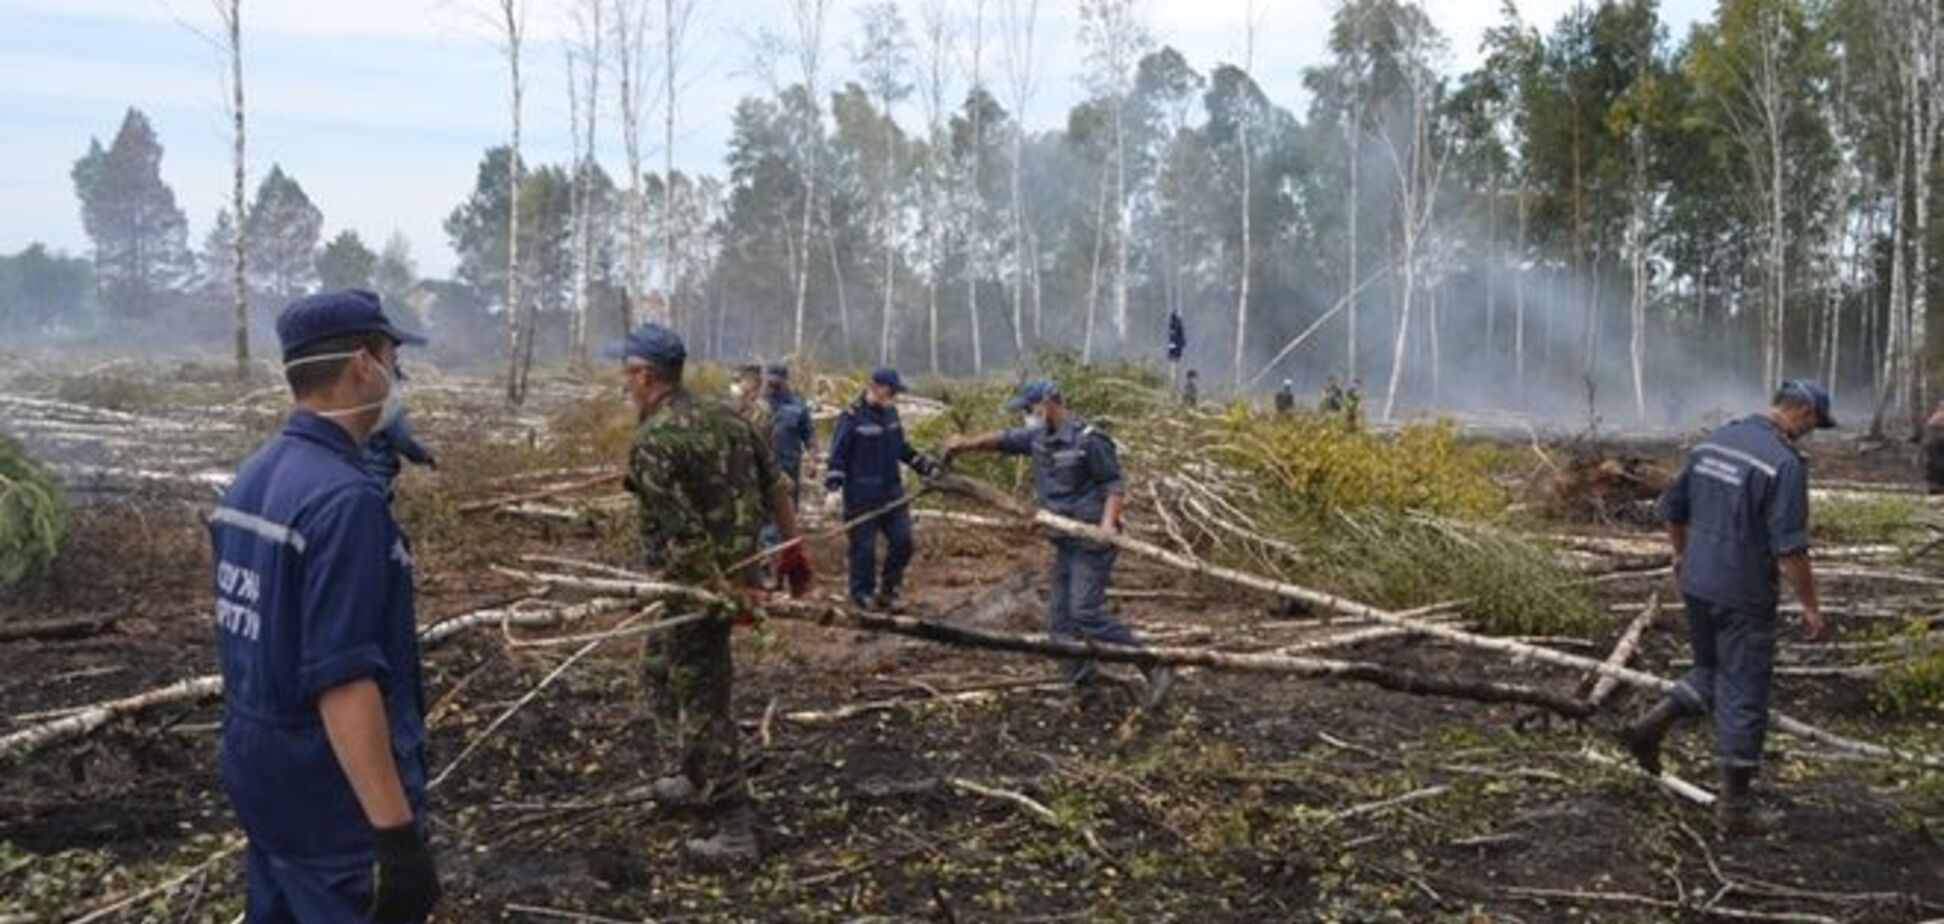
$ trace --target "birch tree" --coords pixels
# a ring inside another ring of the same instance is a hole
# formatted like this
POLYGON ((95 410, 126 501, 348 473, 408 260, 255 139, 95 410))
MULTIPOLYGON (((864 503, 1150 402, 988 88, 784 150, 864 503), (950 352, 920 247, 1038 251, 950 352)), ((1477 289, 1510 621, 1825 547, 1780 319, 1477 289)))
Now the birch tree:
POLYGON ((983 94, 986 90, 984 80, 984 33, 986 0, 972 0, 972 23, 970 28, 968 99, 970 103, 970 164, 966 174, 965 201, 967 232, 963 244, 965 252, 966 299, 970 333, 974 377, 982 377, 984 370, 979 289, 989 251, 986 231, 984 177, 985 135, 983 94))
POLYGON ((626 242, 623 272, 626 296, 623 300, 624 328, 634 326, 633 307, 639 303, 648 306, 647 320, 666 323, 669 301, 665 293, 661 299, 647 298, 647 244, 645 176, 643 172, 642 121, 646 91, 650 0, 614 0, 611 14, 619 112, 623 145, 628 172, 624 204, 626 242))
MULTIPOLYGON (((1026 354, 1024 309, 1029 281, 1034 277, 1034 263, 1037 258, 1032 242, 1022 192, 1022 180, 1025 114, 1035 91, 1037 50, 1035 38, 1039 0, 1003 0, 1005 12, 1003 20, 1003 58, 1009 94, 1008 104, 1013 113, 1010 166, 1010 189, 1014 268, 1012 294, 1012 325, 1016 357, 1024 358, 1026 354)), ((1039 330, 1036 317, 1035 334, 1039 330)))
POLYGON ((507 217, 507 252, 504 285, 504 309, 506 320, 506 398, 516 407, 525 401, 527 376, 531 360, 530 312, 524 302, 521 284, 520 227, 522 111, 524 87, 522 71, 528 4, 520 0, 492 0, 490 15, 500 50, 507 64, 508 88, 509 141, 506 173, 507 217))
POLYGON ((1392 171, 1397 209, 1397 265, 1401 283, 1390 369, 1382 420, 1393 421, 1403 373, 1414 306, 1423 270, 1423 247, 1436 213, 1438 194, 1442 186, 1445 160, 1442 148, 1433 145, 1437 79, 1430 57, 1443 50, 1443 40, 1430 30, 1426 22, 1423 29, 1411 28, 1399 62, 1408 114, 1407 137, 1400 141, 1392 131, 1379 134, 1392 171))
POLYGON ((178 24, 217 49, 222 58, 226 73, 223 79, 225 113, 231 125, 232 166, 230 211, 234 228, 240 229, 225 241, 230 253, 225 262, 231 274, 233 319, 234 355, 238 379, 247 377, 249 369, 249 289, 247 283, 246 236, 240 232, 247 220, 246 120, 241 13, 242 0, 209 0, 218 29, 214 33, 178 17, 178 24))
MULTIPOLYGON (((793 334, 793 354, 799 358, 804 357, 811 244, 818 203, 817 177, 821 167, 821 143, 822 137, 820 81, 823 61, 824 39, 830 0, 785 0, 794 25, 795 53, 801 85, 806 98, 802 114, 801 135, 803 170, 803 198, 797 248, 798 252, 793 334)), ((844 332, 845 346, 848 350, 848 329, 844 332)))
POLYGON ((663 11, 664 43, 663 49, 664 83, 664 156, 662 218, 663 244, 663 290, 671 308, 675 304, 680 276, 677 270, 677 185, 674 181, 674 159, 682 54, 697 0, 664 0, 663 11))
POLYGON ((594 237, 595 174, 597 170, 600 78, 603 63, 604 9, 607 0, 580 0, 573 11, 579 37, 566 50, 570 119, 574 135, 575 159, 572 189, 574 288, 571 298, 572 326, 570 339, 573 362, 584 366, 590 358, 589 292, 592 280, 594 237), (584 70, 585 86, 580 83, 576 70, 584 70))
MULTIPOLYGON (((1112 135, 1111 162, 1114 217, 1114 303, 1112 316, 1117 343, 1124 344, 1128 334, 1127 268, 1128 264, 1129 215, 1126 170, 1126 118, 1127 100, 1135 66, 1149 40, 1139 18, 1135 0, 1079 0, 1082 45, 1085 49, 1088 90, 1108 103, 1112 135)), ((1087 328, 1091 332, 1096 292, 1090 290, 1087 328)), ((1091 336, 1083 348, 1083 357, 1091 353, 1091 336)), ((1105 223, 1097 223, 1096 235, 1106 234, 1105 223)))
MULTIPOLYGON (((925 293, 929 369, 934 376, 941 374, 939 331, 939 284, 943 271, 944 243, 950 224, 938 211, 946 154, 951 148, 945 125, 948 89, 955 36, 948 0, 923 0, 920 10, 920 33, 923 57, 917 74, 927 123, 920 177, 920 217, 924 251, 925 293)), ((972 275, 968 261, 967 276, 972 275)))
POLYGON ((882 258, 880 285, 882 295, 878 357, 880 365, 892 365, 896 311, 896 279, 900 216, 894 200, 896 180, 900 174, 897 146, 898 136, 894 108, 913 91, 908 78, 910 50, 905 21, 895 0, 885 0, 861 10, 862 39, 854 55, 866 88, 875 100, 882 123, 883 146, 876 195, 876 220, 882 258))
POLYGON ((1761 225, 1765 247, 1760 339, 1762 388, 1773 388, 1781 381, 1786 363, 1787 297, 1787 261, 1791 233, 1785 201, 1791 181, 1790 166, 1791 123, 1797 107, 1808 97, 1799 57, 1804 14, 1798 0, 1726 0, 1714 23, 1698 31, 1692 58, 1698 84, 1712 97, 1746 163, 1748 198, 1761 225))
MULTIPOLYGON (((1252 221, 1253 163, 1252 130, 1257 117, 1252 99, 1246 95, 1237 126, 1240 154, 1241 196, 1241 253, 1238 284, 1233 364, 1235 389, 1240 392, 1243 386, 1249 312, 1250 287, 1253 268, 1254 236, 1252 221)), ((1248 0, 1244 12, 1243 37, 1244 41, 1243 68, 1245 72, 1253 72, 1255 47, 1260 21, 1256 0, 1248 0)))

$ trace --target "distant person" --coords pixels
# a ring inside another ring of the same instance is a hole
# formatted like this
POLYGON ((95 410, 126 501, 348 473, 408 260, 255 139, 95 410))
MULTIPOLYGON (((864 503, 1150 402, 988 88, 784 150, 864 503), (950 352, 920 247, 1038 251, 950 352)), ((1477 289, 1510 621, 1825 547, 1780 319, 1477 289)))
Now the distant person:
MULTIPOLYGON (((770 433, 769 442, 780 474, 787 481, 793 505, 801 506, 803 460, 816 452, 814 426, 810 409, 790 387, 788 367, 773 363, 764 370, 765 398, 769 409, 770 433)), ((781 532, 772 520, 765 524, 762 537, 765 547, 782 542, 781 532)))
POLYGON ((770 436, 770 409, 763 390, 763 367, 759 364, 745 364, 738 367, 735 379, 730 386, 730 392, 738 410, 758 431, 767 442, 770 436))
MULTIPOLYGON (((1038 504, 1044 511, 1113 533, 1121 532, 1125 490, 1117 447, 1108 435, 1091 425, 1068 407, 1055 381, 1037 377, 1024 383, 1004 410, 1026 414, 1023 425, 976 437, 952 436, 945 445, 946 459, 966 453, 987 452, 1031 456, 1038 504)), ((1118 547, 1061 534, 1052 540, 1054 551, 1048 603, 1048 631, 1054 638, 1132 646, 1140 645, 1130 627, 1115 618, 1108 605, 1108 591, 1118 547)), ((1083 692, 1099 680, 1098 664, 1090 660, 1061 661, 1061 678, 1083 692)), ((1164 664, 1142 669, 1148 683, 1147 706, 1157 706, 1173 683, 1173 670, 1164 664)))
POLYGON ((1327 380, 1323 396, 1319 404, 1319 411, 1326 415, 1333 415, 1343 412, 1345 401, 1344 391, 1337 377, 1332 375, 1327 380))
POLYGON ((1290 379, 1284 379, 1274 397, 1274 410, 1279 415, 1287 415, 1293 412, 1296 402, 1293 383, 1290 379))
POLYGON ((310 296, 289 304, 276 321, 285 373, 296 406, 282 428, 244 462, 208 519, 215 564, 215 642, 222 673, 224 703, 219 751, 222 783, 247 838, 245 920, 252 922, 411 922, 425 919, 442 892, 428 845, 424 707, 414 597, 413 557, 380 484, 363 469, 365 441, 397 420, 402 397, 397 350, 426 341, 391 325, 375 293, 347 289, 310 296))
POLYGON ((1928 493, 1932 495, 1944 494, 1944 401, 1939 401, 1926 423, 1923 449, 1928 493))
MULTIPOLYGON (((387 426, 379 430, 366 440, 363 449, 363 468, 383 486, 388 499, 393 496, 393 487, 405 461, 437 471, 438 462, 435 456, 417 440, 401 408, 387 426)), ((404 378, 402 369, 399 374, 401 382, 404 378)))
POLYGON ((1363 425, 1362 406, 1363 396, 1361 379, 1353 379, 1343 396, 1343 416, 1348 429, 1355 431, 1360 430, 1363 425))
POLYGON ((1198 371, 1192 368, 1187 370, 1185 379, 1181 392, 1181 400, 1186 407, 1193 408, 1198 404, 1199 396, 1199 382, 1198 371))
MULTIPOLYGON (((938 472, 936 460, 914 449, 907 440, 895 404, 905 385, 895 368, 877 368, 858 399, 838 416, 831 439, 825 471, 826 511, 840 511, 844 522, 852 521, 898 502, 904 496, 900 465, 908 466, 926 478, 938 472)), ((909 508, 901 506, 849 529, 849 598, 858 608, 896 611, 904 575, 913 553, 912 520, 909 508), (887 545, 881 573, 877 570, 876 540, 881 532, 887 545)))
POLYGON ((1825 631, 1809 555, 1809 499, 1807 469, 1794 444, 1815 430, 1834 427, 1827 392, 1815 382, 1794 379, 1781 385, 1766 413, 1743 418, 1710 433, 1693 451, 1660 502, 1673 547, 1673 562, 1684 600, 1694 664, 1666 697, 1618 734, 1643 769, 1658 776, 1662 740, 1677 720, 1712 712, 1721 788, 1716 804, 1717 825, 1731 837, 1759 833, 1777 822, 1771 815, 1754 810, 1750 786, 1760 767, 1768 718, 1778 619, 1778 572, 1787 578, 1802 605, 1805 639, 1815 642, 1825 631))

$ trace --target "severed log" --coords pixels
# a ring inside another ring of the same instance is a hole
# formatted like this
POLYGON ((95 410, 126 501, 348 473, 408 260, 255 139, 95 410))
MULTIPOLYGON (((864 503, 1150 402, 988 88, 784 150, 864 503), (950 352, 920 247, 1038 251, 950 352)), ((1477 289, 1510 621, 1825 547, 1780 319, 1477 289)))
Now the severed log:
MULTIPOLYGON (((1641 611, 1629 625, 1617 643, 1605 663, 1612 666, 1625 666, 1638 649, 1647 631, 1656 621, 1660 613, 1660 594, 1655 590, 1641 611)), ((1610 675, 1597 675, 1586 698, 1589 706, 1597 711, 1619 686, 1619 680, 1610 675)))
MULTIPOLYGON (((1365 683, 1404 693, 1533 706, 1572 718, 1582 718, 1590 713, 1581 701, 1524 685, 1466 681, 1404 673, 1371 663, 1169 646, 1139 647, 1054 638, 1044 635, 995 632, 919 618, 863 611, 831 603, 772 600, 762 606, 769 617, 902 635, 943 644, 1060 658, 1084 659, 1140 665, 1192 666, 1219 670, 1334 679, 1365 683)), ((641 600, 683 598, 707 605, 733 605, 733 601, 696 587, 645 580, 628 580, 530 572, 494 566, 499 574, 541 585, 613 595, 632 595, 641 600)))
MULTIPOLYGON (((118 699, 86 705, 55 719, 0 737, 0 760, 25 755, 55 743, 85 737, 119 718, 163 706, 199 702, 220 696, 223 687, 220 674, 208 674, 118 699)), ((448 619, 420 630, 420 644, 430 648, 474 627, 510 625, 541 626, 587 618, 627 605, 627 600, 595 599, 573 606, 544 611, 521 611, 505 608, 486 609, 448 619)))
POLYGON ((29 640, 64 640, 85 638, 104 633, 113 628, 120 620, 120 616, 97 616, 77 619, 31 621, 27 622, 0 624, 0 643, 29 640))
POLYGON ((592 488, 606 486, 619 482, 623 476, 618 472, 608 472, 597 476, 519 493, 466 503, 458 508, 461 514, 471 514, 524 503, 541 500, 592 488))
MULTIPOLYGON (((1009 497, 991 487, 957 476, 946 476, 935 481, 940 488, 965 493, 1025 517, 1048 531, 1110 545, 1191 574, 1209 577, 1317 607, 1400 627, 1467 647, 1506 654, 1518 661, 1537 661, 1577 671, 1593 671, 1662 693, 1674 686, 1673 682, 1652 674, 1582 656, 1488 636, 1387 611, 1349 599, 1178 555, 1155 545, 1042 511, 1026 512, 1009 497)), ((1944 768, 1944 757, 1856 740, 1811 725, 1779 711, 1771 711, 1771 719, 1778 730, 1840 750, 1881 759, 1897 760, 1934 768, 1944 768)))

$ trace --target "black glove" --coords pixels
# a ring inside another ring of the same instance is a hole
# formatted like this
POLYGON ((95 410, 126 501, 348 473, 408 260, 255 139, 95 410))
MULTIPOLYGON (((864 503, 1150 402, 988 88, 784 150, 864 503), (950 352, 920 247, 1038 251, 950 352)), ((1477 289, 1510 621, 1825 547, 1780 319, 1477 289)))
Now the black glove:
POLYGON ((384 924, 407 924, 424 920, 442 895, 430 850, 414 824, 408 823, 400 826, 375 830, 375 861, 372 876, 372 918, 384 924))
POLYGON ((439 470, 439 463, 437 457, 435 456, 428 455, 425 463, 428 468, 435 472, 439 470))
POLYGON ((937 458, 927 453, 920 453, 913 460, 912 467, 918 474, 925 478, 934 478, 939 474, 940 466, 937 458))

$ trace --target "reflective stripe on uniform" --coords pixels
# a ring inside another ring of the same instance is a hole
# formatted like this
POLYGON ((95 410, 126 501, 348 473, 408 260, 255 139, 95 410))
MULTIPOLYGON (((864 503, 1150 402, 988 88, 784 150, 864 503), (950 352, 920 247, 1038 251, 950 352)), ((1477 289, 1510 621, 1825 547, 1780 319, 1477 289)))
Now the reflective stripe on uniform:
POLYGON ((1732 459, 1743 462, 1760 471, 1771 478, 1777 475, 1776 467, 1763 461, 1757 457, 1744 451, 1716 443, 1704 443, 1696 446, 1696 451, 1712 451, 1732 459))
POLYGON ((303 535, 286 526, 237 509, 218 506, 210 514, 211 522, 233 526, 245 530, 274 543, 288 545, 301 555, 305 551, 306 541, 303 535))

